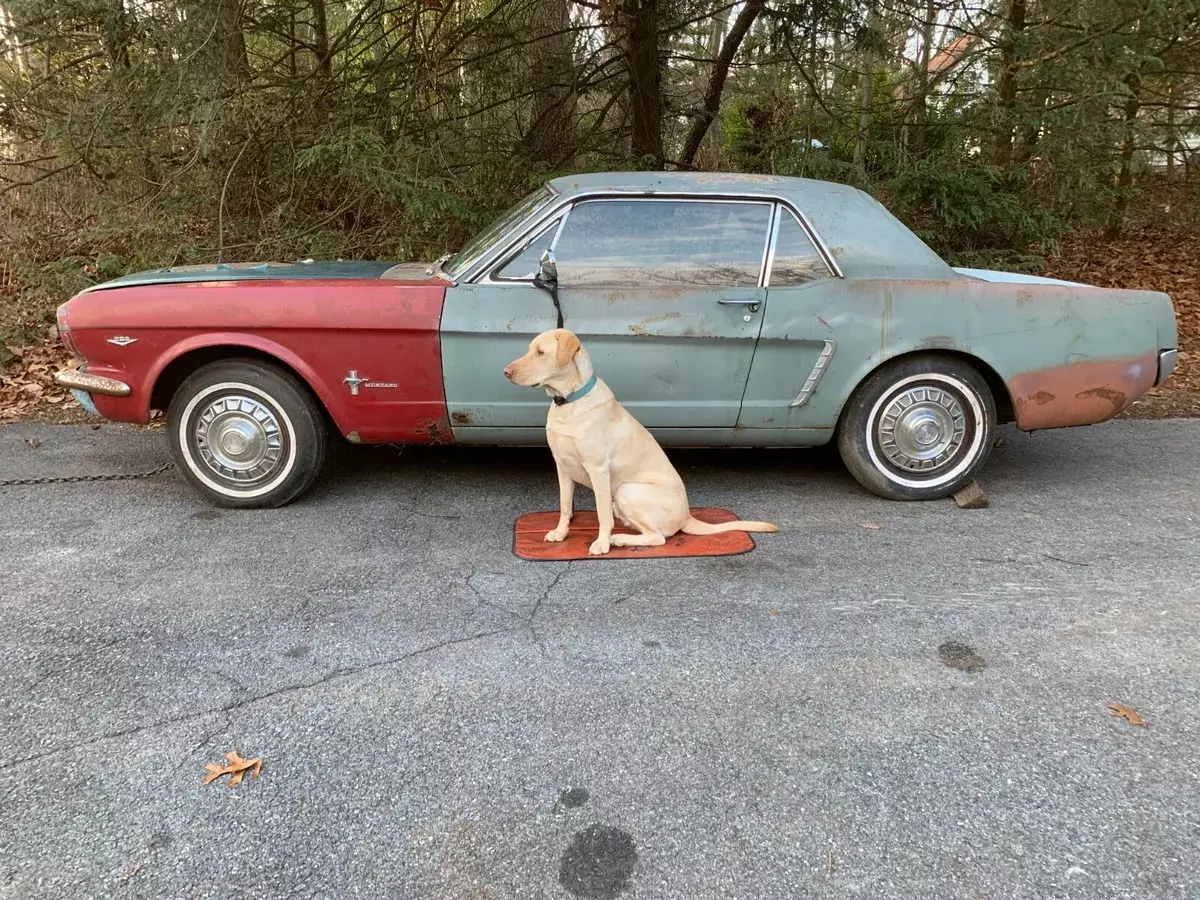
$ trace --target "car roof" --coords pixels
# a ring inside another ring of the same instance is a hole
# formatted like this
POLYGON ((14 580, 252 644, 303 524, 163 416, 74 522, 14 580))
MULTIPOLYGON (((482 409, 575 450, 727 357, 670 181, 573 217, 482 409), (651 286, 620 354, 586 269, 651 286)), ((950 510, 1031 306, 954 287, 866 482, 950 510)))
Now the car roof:
POLYGON ((723 195, 748 192, 773 193, 800 193, 813 190, 852 192, 857 190, 849 185, 812 179, 763 174, 718 172, 627 172, 607 172, 573 175, 553 179, 550 183, 555 190, 564 194, 597 191, 667 192, 710 193, 723 195))
POLYGON ((549 185, 562 196, 569 197, 602 193, 675 193, 722 196, 759 196, 784 199, 804 216, 824 243, 847 279, 925 279, 947 281, 964 279, 874 198, 851 185, 813 179, 761 174, 714 172, 605 172, 566 176, 550 180, 549 185))

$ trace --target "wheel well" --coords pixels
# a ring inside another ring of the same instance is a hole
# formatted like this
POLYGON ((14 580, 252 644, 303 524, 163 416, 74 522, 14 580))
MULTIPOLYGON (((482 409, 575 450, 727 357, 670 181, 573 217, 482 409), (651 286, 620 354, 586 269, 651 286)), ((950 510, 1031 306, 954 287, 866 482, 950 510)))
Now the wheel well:
POLYGON ((937 355, 955 358, 973 367, 985 381, 992 395, 996 409, 998 425, 1015 421, 1013 402, 1006 384, 999 374, 987 363, 975 356, 964 352, 947 349, 939 349, 935 350, 921 349, 897 355, 889 358, 867 374, 867 378, 881 367, 915 356, 937 355))
POLYGON ((329 417, 328 411, 302 375, 284 361, 264 351, 240 345, 215 345, 195 349, 184 353, 169 363, 159 375, 152 390, 150 404, 151 409, 166 410, 179 387, 189 376, 200 368, 211 363, 229 359, 254 359, 270 364, 291 374, 310 393, 325 416, 329 417))

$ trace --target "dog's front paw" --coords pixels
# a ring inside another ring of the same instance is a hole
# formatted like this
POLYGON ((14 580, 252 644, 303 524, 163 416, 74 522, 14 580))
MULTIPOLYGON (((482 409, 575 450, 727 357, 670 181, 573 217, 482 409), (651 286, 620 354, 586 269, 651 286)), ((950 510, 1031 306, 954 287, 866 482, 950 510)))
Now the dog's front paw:
POLYGON ((589 555, 603 555, 608 553, 610 549, 610 541, 606 539, 597 538, 591 545, 589 549, 589 555))
POLYGON ((564 540, 568 533, 568 529, 562 528, 563 529, 557 528, 545 534, 544 541, 547 542, 560 542, 564 540))

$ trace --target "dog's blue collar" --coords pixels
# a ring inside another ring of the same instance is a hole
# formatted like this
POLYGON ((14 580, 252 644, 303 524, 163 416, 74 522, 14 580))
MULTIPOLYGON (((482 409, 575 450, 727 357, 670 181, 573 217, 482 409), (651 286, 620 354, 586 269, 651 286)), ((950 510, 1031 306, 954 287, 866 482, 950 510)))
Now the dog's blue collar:
POLYGON ((588 394, 595 386, 597 382, 597 376, 594 372, 589 380, 579 388, 565 396, 553 396, 553 402, 557 405, 561 405, 572 402, 578 401, 588 394))

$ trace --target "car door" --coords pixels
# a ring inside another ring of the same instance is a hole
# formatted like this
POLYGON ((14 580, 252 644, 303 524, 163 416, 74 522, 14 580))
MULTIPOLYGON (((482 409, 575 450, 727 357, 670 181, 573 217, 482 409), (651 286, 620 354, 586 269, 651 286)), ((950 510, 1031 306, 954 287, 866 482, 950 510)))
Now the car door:
POLYGON ((502 367, 525 352, 531 338, 557 324, 551 297, 531 282, 540 254, 547 246, 555 252, 565 326, 580 335, 598 372, 630 412, 668 443, 719 443, 736 425, 764 313, 763 269, 775 206, 770 201, 622 196, 580 199, 532 227, 471 282, 447 290, 441 328, 447 404, 456 439, 465 442, 542 442, 548 400, 543 390, 515 387, 502 376, 502 367))
POLYGON ((881 328, 877 317, 863 317, 862 303, 853 302, 850 284, 840 275, 831 256, 818 247, 815 234, 792 209, 782 205, 776 220, 767 275, 768 306, 738 422, 739 433, 747 440, 771 441, 779 439, 786 443, 824 443, 832 433, 845 391, 844 353, 838 358, 839 332, 844 345, 849 334, 878 341, 881 328))

